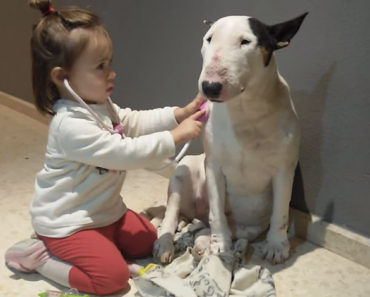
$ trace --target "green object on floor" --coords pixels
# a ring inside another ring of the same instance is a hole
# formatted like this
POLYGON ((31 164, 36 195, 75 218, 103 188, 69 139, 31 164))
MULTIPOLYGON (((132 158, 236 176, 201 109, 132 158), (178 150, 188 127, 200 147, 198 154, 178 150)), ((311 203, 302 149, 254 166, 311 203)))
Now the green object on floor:
POLYGON ((144 267, 139 269, 138 274, 140 276, 144 275, 144 274, 150 270, 151 270, 158 266, 159 265, 152 263, 150 263, 144 267))
POLYGON ((82 294, 68 293, 57 291, 53 291, 49 290, 45 292, 43 292, 38 294, 39 297, 90 297, 90 295, 86 294, 80 295, 82 294))

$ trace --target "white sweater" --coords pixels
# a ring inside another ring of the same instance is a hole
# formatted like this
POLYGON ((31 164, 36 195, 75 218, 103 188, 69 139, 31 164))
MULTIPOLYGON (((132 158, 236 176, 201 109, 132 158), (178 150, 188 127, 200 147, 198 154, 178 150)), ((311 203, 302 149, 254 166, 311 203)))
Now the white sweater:
MULTIPOLYGON (((105 226, 117 221, 126 212, 126 207, 122 200, 120 193, 125 176, 125 170, 157 166, 165 159, 175 154, 175 147, 172 135, 167 131, 177 126, 173 108, 169 107, 145 111, 133 111, 127 108, 122 110, 117 106, 126 137, 122 139, 120 135, 110 133, 101 129, 87 110, 78 103, 69 100, 59 99, 54 107, 56 114, 52 119, 50 125, 44 167, 36 176, 35 187, 35 193, 30 208, 34 230, 41 235, 58 238, 68 236, 80 230, 105 226)), ((113 127, 105 105, 89 105, 98 114, 107 126, 113 127)))

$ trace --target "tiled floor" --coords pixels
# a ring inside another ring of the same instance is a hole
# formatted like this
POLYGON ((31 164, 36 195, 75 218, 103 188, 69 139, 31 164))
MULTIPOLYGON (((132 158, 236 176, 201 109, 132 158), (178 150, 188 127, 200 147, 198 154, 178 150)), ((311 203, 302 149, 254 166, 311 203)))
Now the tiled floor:
MULTIPOLYGON (((0 254, 2 258, 5 250, 14 243, 29 236, 32 232, 28 210, 33 191, 34 176, 41 167, 47 134, 47 126, 10 109, 0 104, 0 125, 2 135, 0 145, 0 214, 2 225, 0 248, 0 254)), ((249 261, 269 268, 273 273, 277 291, 278 297, 354 297, 370 297, 370 270, 333 253, 297 238, 292 238, 292 257, 285 263, 280 265, 272 266, 259 258, 256 252, 249 256, 249 261)), ((138 212, 150 206, 164 204, 166 200, 167 180, 153 173, 143 170, 129 172, 122 194, 127 205, 138 212)), ((37 274, 13 274, 1 263, 0 268, 0 296, 23 297, 32 297, 45 290, 59 288, 48 282, 37 274)), ((134 296, 135 289, 132 285, 131 289, 114 296, 134 296)))

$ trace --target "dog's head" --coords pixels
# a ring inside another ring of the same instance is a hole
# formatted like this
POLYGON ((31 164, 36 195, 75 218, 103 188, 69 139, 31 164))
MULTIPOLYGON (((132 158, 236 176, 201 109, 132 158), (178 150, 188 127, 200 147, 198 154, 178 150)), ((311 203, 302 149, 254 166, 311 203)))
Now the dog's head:
POLYGON ((292 20, 274 25, 267 25, 254 18, 243 16, 230 16, 222 18, 213 23, 203 39, 203 45, 201 51, 203 58, 203 66, 199 80, 199 91, 207 98, 213 101, 220 102, 226 101, 246 91, 253 82, 253 78, 259 75, 269 67, 273 53, 276 50, 287 46, 298 30, 307 13, 306 13, 292 20))

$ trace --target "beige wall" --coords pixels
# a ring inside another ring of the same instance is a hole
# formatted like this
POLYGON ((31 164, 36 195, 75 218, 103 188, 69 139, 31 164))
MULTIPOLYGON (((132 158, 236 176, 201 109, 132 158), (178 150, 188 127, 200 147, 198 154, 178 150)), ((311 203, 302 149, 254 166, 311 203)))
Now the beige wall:
POLYGON ((4 0, 0 2, 0 30, 1 34, 0 43, 0 91, 6 92, 28 101, 32 101, 30 52, 29 43, 32 25, 38 15, 37 11, 32 10, 28 8, 27 0, 16 0, 14 1, 4 0))

